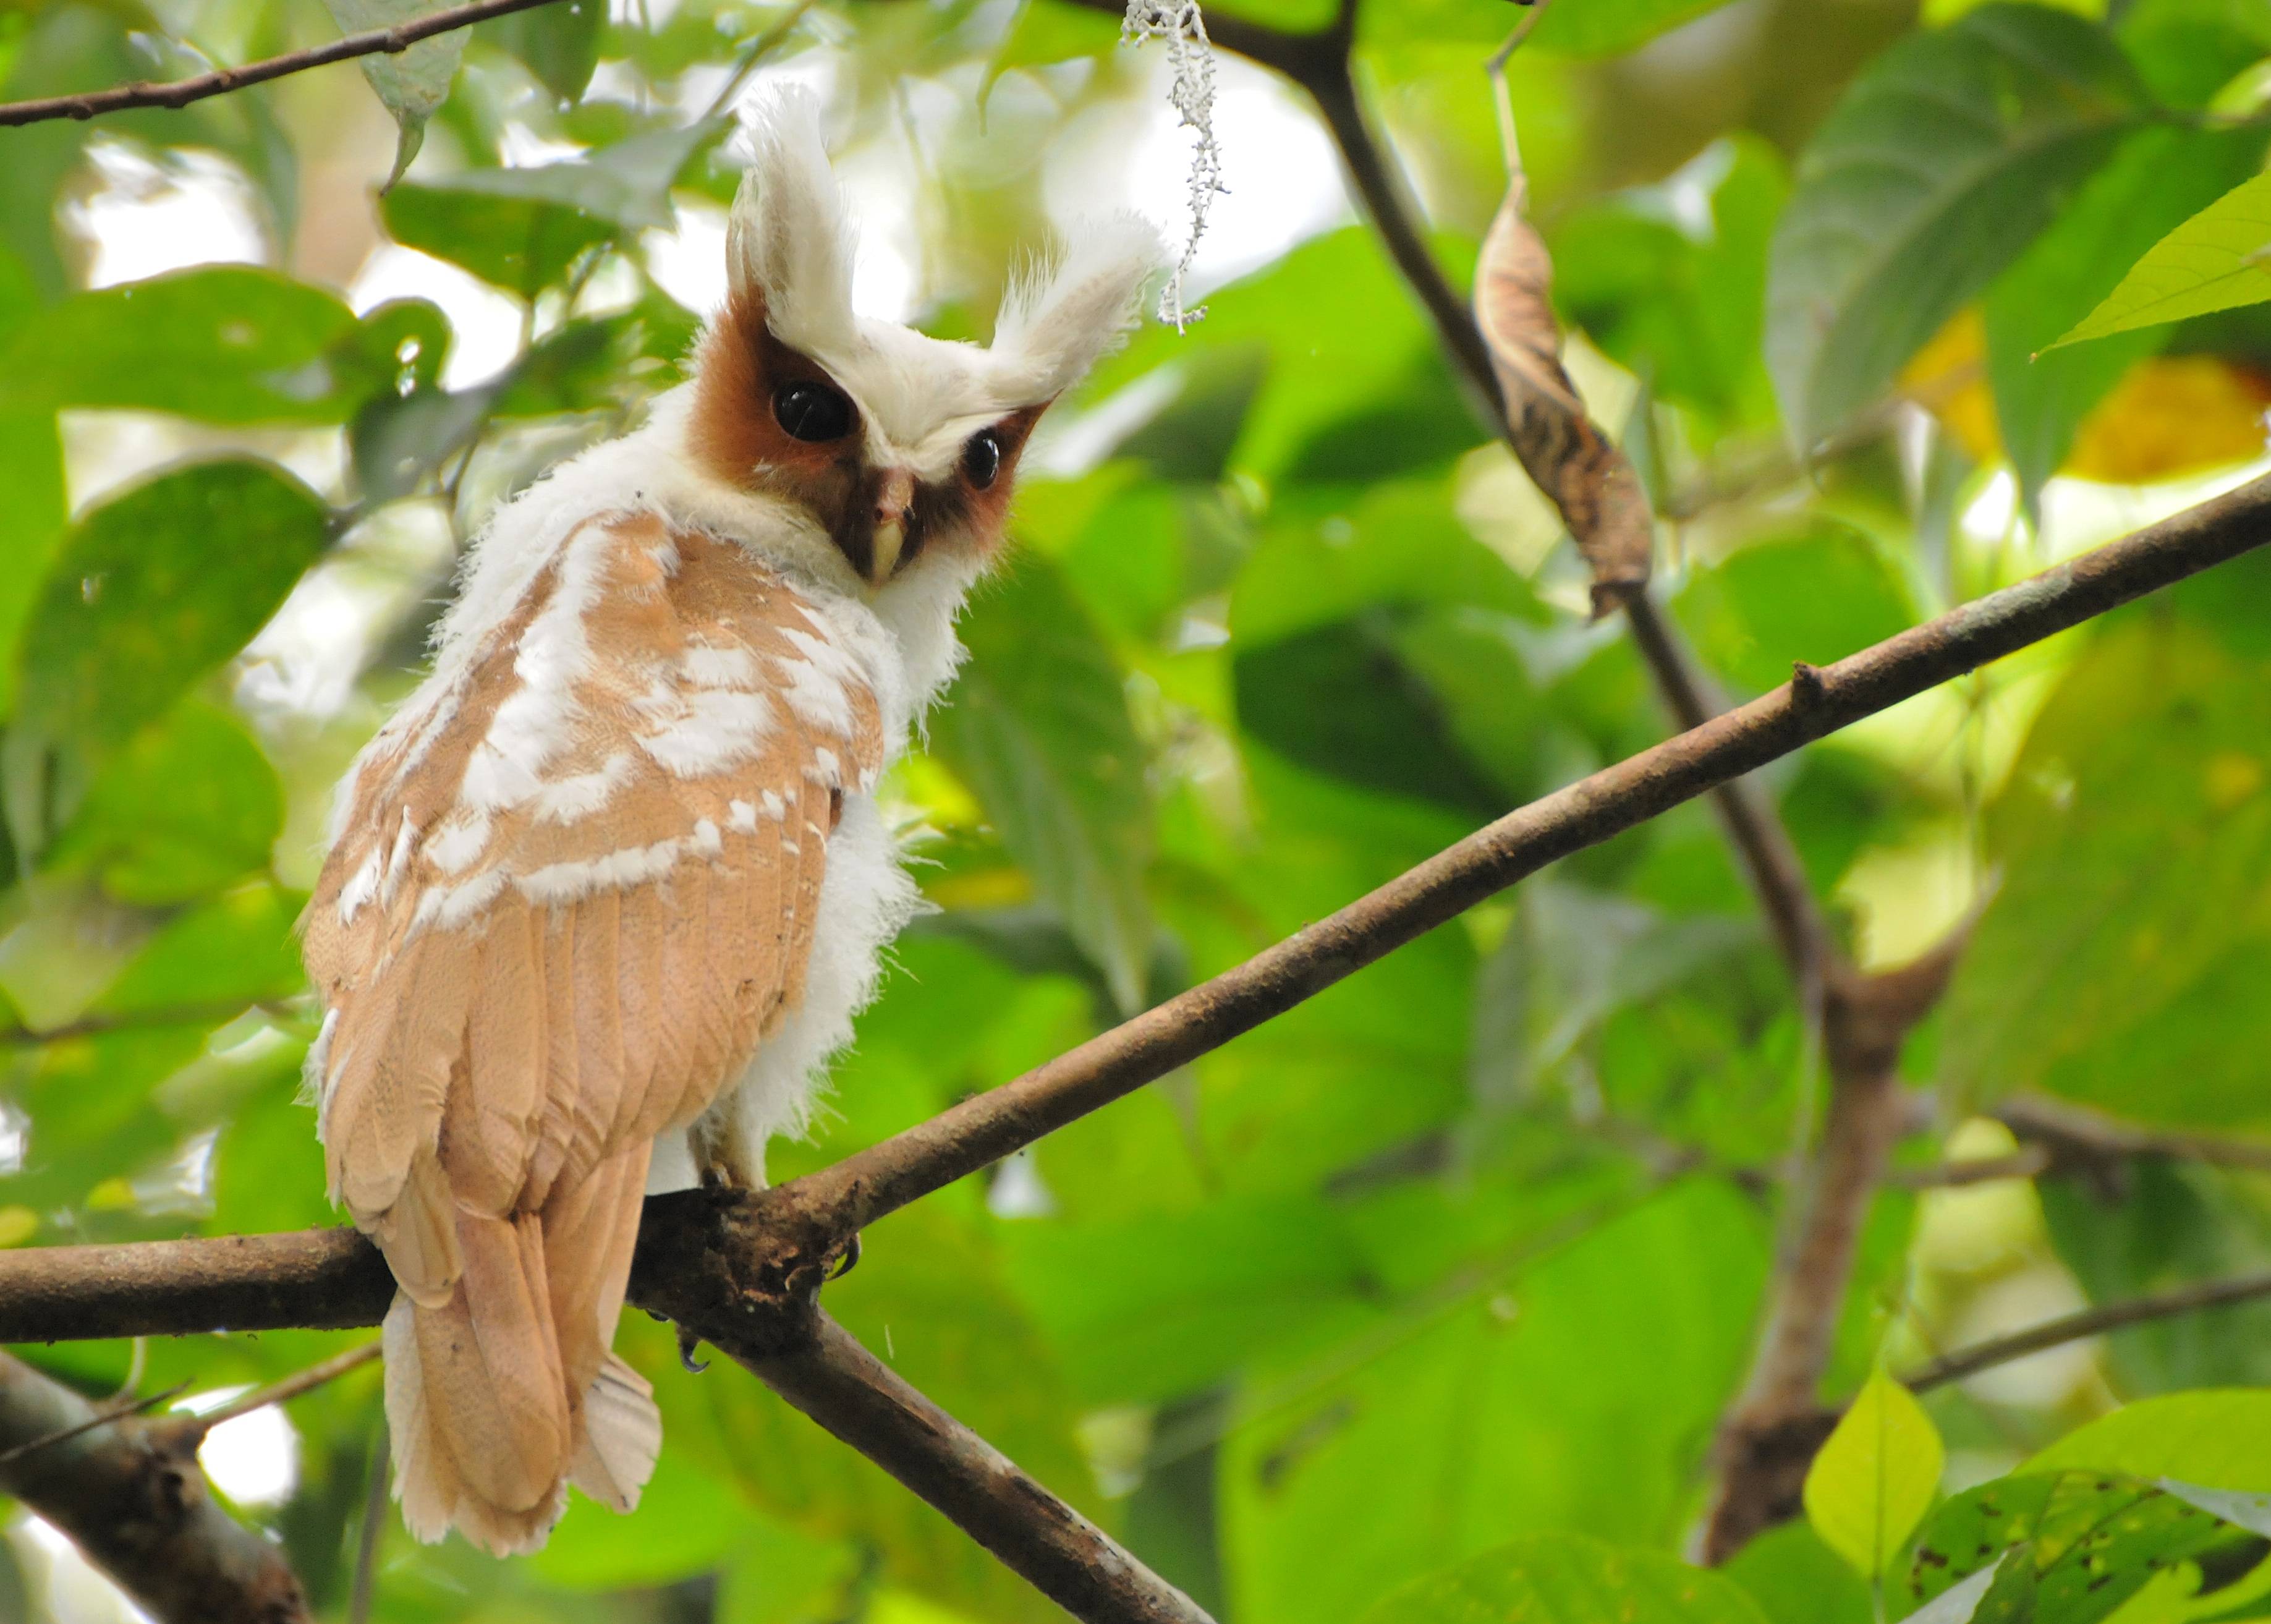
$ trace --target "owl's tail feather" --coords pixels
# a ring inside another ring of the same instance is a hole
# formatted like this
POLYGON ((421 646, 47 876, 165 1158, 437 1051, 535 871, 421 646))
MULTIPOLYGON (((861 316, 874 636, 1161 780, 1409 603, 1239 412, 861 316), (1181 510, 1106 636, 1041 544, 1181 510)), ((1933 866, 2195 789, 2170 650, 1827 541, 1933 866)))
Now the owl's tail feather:
POLYGON ((558 1193, 542 1210, 500 1218, 456 1210, 453 1224, 463 1270, 445 1303, 428 1307, 399 1292, 384 1322, 385 1404, 395 1458, 395 1489, 407 1528, 421 1541, 438 1542, 453 1526, 478 1546, 501 1556, 539 1549, 562 1512, 569 1481, 619 1512, 634 1509, 660 1449, 660 1419, 647 1382, 610 1351, 635 1241, 646 1154, 644 1147, 599 1167, 576 1190, 558 1193))

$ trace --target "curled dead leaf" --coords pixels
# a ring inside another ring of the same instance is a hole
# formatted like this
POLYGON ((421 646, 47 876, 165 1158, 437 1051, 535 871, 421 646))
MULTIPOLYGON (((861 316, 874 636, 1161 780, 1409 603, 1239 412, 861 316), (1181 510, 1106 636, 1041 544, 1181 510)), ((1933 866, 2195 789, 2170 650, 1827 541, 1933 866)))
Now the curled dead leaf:
POLYGON ((1529 476, 1558 508, 1592 574, 1592 602, 1596 619, 1638 594, 1648 580, 1652 555, 1653 520, 1649 501, 1629 461, 1586 412, 1560 361, 1560 332, 1551 306, 1552 263, 1545 244, 1525 215, 1523 179, 1517 175, 1484 242, 1476 278, 1476 316, 1504 397, 1510 443, 1529 476))

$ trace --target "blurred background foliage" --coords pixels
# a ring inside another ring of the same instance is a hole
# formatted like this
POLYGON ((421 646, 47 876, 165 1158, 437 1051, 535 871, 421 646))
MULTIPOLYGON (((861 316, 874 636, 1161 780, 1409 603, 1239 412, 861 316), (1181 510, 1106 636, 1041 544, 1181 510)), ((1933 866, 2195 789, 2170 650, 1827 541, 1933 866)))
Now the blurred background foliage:
MULTIPOLYGON (((567 0, 474 29, 413 153, 355 70, 339 66, 195 106, 0 134, 0 1245, 269 1230, 331 1222, 297 1071, 312 1030, 292 935, 338 773, 413 680, 455 562, 495 503, 668 387, 718 297, 736 99, 785 75, 821 89, 866 234, 862 302, 945 335, 983 335, 1016 252, 1076 213, 1128 203, 1177 228, 1188 139, 1165 106, 1162 54, 1118 49, 1113 21, 1060 0, 567 0)), ((1700 1507, 1713 1427, 1742 1378, 1776 1231, 1777 1171, 1820 1087, 1791 992, 1701 804, 1579 856, 1188 1069, 878 1227, 829 1305, 860 1337, 1232 1624, 1500 1617, 1567 1568, 1643 1620, 1865 1620, 1870 1590, 1803 1524, 1754 1546, 1723 1581, 1669 1564, 1700 1507)), ((1015 559, 970 608, 968 670, 888 792, 936 909, 907 934, 815 1142, 776 1148, 781 1178, 894 1132, 1241 959, 1509 808, 1660 738, 1666 721, 1619 625, 1595 625, 1560 526, 1468 406, 1296 91, 1225 55, 1218 117, 1228 187, 1198 261, 1206 320, 1143 333, 1050 418, 1020 492, 1015 559)), ((2271 320, 2245 309, 2029 358, 2091 309, 2146 247, 2263 163, 2271 3, 2081 0, 2058 8, 1914 0, 1560 0, 1511 66, 1512 93, 1578 384, 1636 458, 1664 522, 1660 586, 1709 667, 1746 696, 2188 503, 2262 465, 2271 320)), ((1904 1159, 2008 1152, 1987 1106, 2034 1089, 2152 1125, 2270 1130, 2271 566, 2245 562, 1875 718, 1763 775, 1859 961, 1897 965, 1980 914, 1953 991, 1903 1062, 1934 1106, 1904 1159)), ((1051 1611, 939 1517, 732 1368, 682 1373, 666 1329, 633 1315, 623 1341, 662 1389, 669 1444, 638 1516, 577 1507, 542 1556, 506 1564, 383 1531, 375 1620, 1006 1624, 1051 1611)), ((2074 1307, 2260 1264, 2271 1251, 2271 1185, 2205 1164, 2142 1162, 2116 1181, 2062 1175, 1879 1196, 1830 1389, 2074 1307)), ((2164 1391, 2271 1381, 2271 1308, 2258 1306, 2066 1347, 1932 1395, 1951 1494, 2007 1471, 2071 1428, 2164 1391)), ((1481 62, 1516 15, 1497 0, 1362 0, 1358 81, 1461 276, 1505 182, 1481 62)), ((16 0, 0 6, 0 97, 194 73, 328 38, 362 13, 302 0, 16 0)), ((344 1617, 380 1419, 370 1370, 219 1429, 205 1458, 222 1492, 284 1542, 324 1616, 344 1617)), ((22 1351, 84 1390, 231 1390, 296 1369, 354 1337, 297 1333, 22 1351)), ((2183 1428, 2091 1432, 2066 1463, 2271 1491, 2267 1404, 2244 1392, 2183 1428)), ((0 1615, 101 1620, 122 1605, 20 1512, 0 1554, 0 1615)), ((1324 0, 1218 0, 1210 13, 1309 28, 1324 0)))

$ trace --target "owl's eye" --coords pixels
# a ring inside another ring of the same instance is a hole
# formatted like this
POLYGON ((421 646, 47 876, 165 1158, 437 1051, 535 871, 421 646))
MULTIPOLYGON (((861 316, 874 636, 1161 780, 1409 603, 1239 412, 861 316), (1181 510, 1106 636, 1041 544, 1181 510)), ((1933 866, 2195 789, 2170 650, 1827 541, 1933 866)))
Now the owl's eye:
POLYGON ((851 401, 842 392, 824 384, 807 382, 787 384, 776 393, 773 403, 775 416, 782 428, 796 440, 818 443, 840 439, 852 429, 854 414, 851 401))
POLYGON ((1001 440, 995 431, 989 428, 978 433, 966 443, 962 460, 963 470, 973 487, 981 490, 990 488, 998 476, 1003 456, 1001 440))

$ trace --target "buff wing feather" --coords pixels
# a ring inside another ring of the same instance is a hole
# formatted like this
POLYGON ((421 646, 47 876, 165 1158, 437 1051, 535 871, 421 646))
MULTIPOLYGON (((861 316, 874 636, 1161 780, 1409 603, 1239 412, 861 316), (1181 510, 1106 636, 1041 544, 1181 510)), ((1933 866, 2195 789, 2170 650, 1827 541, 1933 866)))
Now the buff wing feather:
POLYGON ((456 1527, 493 1551, 529 1549, 557 1518, 569 1477, 618 1509, 633 1505, 659 1448, 659 1424, 644 1381, 612 1354, 654 1137, 695 1120, 800 995, 831 830, 845 791, 867 788, 883 755, 877 701, 808 598, 741 548, 641 516, 620 516, 578 527, 480 648, 443 667, 359 764, 339 838, 310 903, 304 949, 328 1014, 316 1090, 332 1194, 382 1248, 403 1292, 386 1324, 387 1402, 406 1520, 424 1538, 456 1527))

